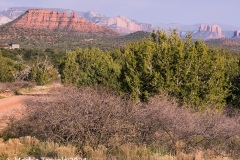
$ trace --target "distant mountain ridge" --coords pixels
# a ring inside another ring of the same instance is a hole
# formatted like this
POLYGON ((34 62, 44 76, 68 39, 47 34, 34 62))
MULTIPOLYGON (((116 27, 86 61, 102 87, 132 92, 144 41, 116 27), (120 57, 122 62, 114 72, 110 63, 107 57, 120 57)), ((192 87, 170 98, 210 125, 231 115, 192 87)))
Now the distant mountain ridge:
MULTIPOLYGON (((166 31, 169 31, 169 29, 175 29, 177 28, 181 37, 184 38, 186 34, 190 33, 195 34, 194 38, 207 39, 223 37, 227 38, 231 38, 235 37, 235 32, 240 29, 240 27, 233 26, 222 24, 207 24, 210 25, 217 25, 221 28, 222 32, 222 35, 220 36, 213 33, 210 36, 208 32, 203 33, 203 31, 200 36, 199 29, 201 23, 198 24, 188 25, 177 23, 166 24, 162 23, 154 24, 141 23, 123 16, 111 17, 106 16, 101 14, 95 13, 91 11, 87 12, 81 12, 77 11, 76 10, 76 14, 78 18, 84 17, 86 21, 90 21, 94 24, 107 27, 121 34, 127 34, 132 33, 137 31, 141 31, 152 32, 153 29, 157 30, 158 29, 162 29, 166 31)), ((0 25, 5 24, 15 19, 21 15, 30 8, 28 7, 12 7, 14 8, 4 9, 0 10, 0 25)), ((65 12, 67 16, 69 16, 75 12, 74 10, 68 9, 61 9, 51 8, 53 9, 48 9, 58 12, 65 12)), ((35 7, 30 7, 33 8, 35 7)))
MULTIPOLYGON (((102 26, 104 26, 114 30, 122 34, 127 34, 132 33, 138 31, 146 31, 151 32, 154 28, 152 24, 142 23, 140 23, 136 21, 123 16, 112 17, 108 17, 103 15, 92 12, 80 12, 68 9, 60 9, 53 8, 47 10, 52 10, 58 12, 65 12, 68 16, 75 12, 78 18, 84 17, 87 21, 92 21, 92 23, 102 26)), ((24 13, 31 8, 23 7, 13 7, 15 8, 4 9, 0 10, 0 24, 4 24, 15 19, 24 13)), ((42 8, 38 8, 36 9, 40 9, 42 8)))
POLYGON ((66 12, 60 12, 49 10, 37 9, 27 10, 24 14, 22 14, 17 18, 10 22, 4 25, 0 26, 0 44, 19 43, 22 47, 33 48, 52 48, 54 47, 63 49, 76 47, 81 46, 89 46, 89 40, 91 45, 93 40, 102 39, 106 39, 120 36, 120 34, 106 27, 94 24, 90 21, 85 21, 84 17, 78 18, 75 12, 70 15, 67 15, 66 12))

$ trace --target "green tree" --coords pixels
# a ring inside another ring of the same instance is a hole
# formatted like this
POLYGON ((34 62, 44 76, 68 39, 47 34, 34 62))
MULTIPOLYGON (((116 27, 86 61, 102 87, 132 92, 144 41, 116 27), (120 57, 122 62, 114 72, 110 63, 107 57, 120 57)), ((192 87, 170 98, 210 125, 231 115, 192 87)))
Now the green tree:
POLYGON ((63 82, 69 84, 93 86, 91 85, 101 85, 116 89, 129 95, 133 99, 147 101, 150 97, 163 92, 177 99, 180 104, 200 110, 207 108, 205 107, 223 108, 227 102, 232 103, 239 97, 239 92, 235 89, 239 87, 239 60, 230 53, 210 48, 202 41, 198 40, 193 43, 191 33, 183 40, 179 37, 177 30, 172 30, 168 33, 159 30, 153 32, 149 39, 144 39, 140 41, 127 44, 125 47, 108 52, 104 52, 97 48, 85 49, 79 49, 68 53, 62 62, 60 68, 63 82))
POLYGON ((50 62, 48 58, 47 57, 44 59, 37 59, 37 61, 31 68, 28 76, 28 80, 34 82, 36 82, 37 85, 44 85, 49 83, 53 81, 57 78, 58 73, 57 71, 50 62))
POLYGON ((3 82, 10 82, 14 81, 14 73, 15 69, 14 67, 14 63, 11 59, 5 58, 0 54, 0 81, 3 82))
POLYGON ((15 81, 17 72, 21 71, 24 68, 22 64, 14 61, 8 58, 3 57, 0 53, 0 82, 11 82, 15 81))
POLYGON ((115 62, 111 56, 111 53, 107 52, 104 52, 96 48, 91 48, 93 49, 77 49, 76 51, 70 52, 67 54, 61 65, 60 70, 62 74, 62 79, 63 83, 69 84, 82 85, 92 86, 93 85, 99 85, 106 86, 111 88, 118 89, 119 88, 119 84, 118 80, 121 68, 119 64, 115 62))
POLYGON ((158 93, 158 83, 157 83, 159 75, 156 73, 153 67, 152 60, 153 62, 153 55, 155 47, 153 42, 148 40, 142 40, 139 42, 131 43, 125 47, 124 52, 125 63, 123 64, 121 76, 121 82, 122 90, 125 92, 130 93, 131 97, 135 99, 147 100, 150 96, 155 94, 158 93))

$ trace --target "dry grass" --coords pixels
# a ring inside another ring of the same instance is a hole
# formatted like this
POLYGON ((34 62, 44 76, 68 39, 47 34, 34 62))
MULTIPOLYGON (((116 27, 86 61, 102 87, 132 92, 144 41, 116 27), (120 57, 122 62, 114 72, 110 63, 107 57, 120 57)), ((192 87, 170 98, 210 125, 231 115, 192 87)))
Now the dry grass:
POLYGON ((46 157, 55 158, 60 157, 71 158, 76 157, 76 151, 77 151, 76 147, 70 145, 66 146, 63 146, 56 143, 50 142, 41 142, 37 139, 36 138, 27 136, 28 137, 24 137, 15 139, 10 139, 6 141, 2 139, 0 139, 0 159, 20 157, 18 158, 25 158, 29 156, 36 157, 36 158, 41 157, 46 157))
POLYGON ((199 150, 194 153, 188 154, 181 152, 180 152, 175 155, 168 155, 170 154, 164 155, 162 154, 161 150, 155 151, 153 151, 149 148, 145 146, 141 146, 141 147, 134 144, 126 144, 122 145, 117 148, 108 150, 105 146, 98 146, 95 150, 89 146, 84 149, 88 152, 88 158, 94 160, 103 160, 107 159, 116 160, 234 160, 233 158, 214 155, 212 151, 209 150, 204 152, 199 150))
POLYGON ((0 99, 3 99, 7 97, 3 96, 0 94, 0 99))
MULTIPOLYGON (((100 145, 95 149, 88 146, 83 147, 86 153, 87 153, 88 159, 97 160, 111 159, 112 160, 172 160, 232 160, 232 158, 226 157, 216 156, 210 151, 197 151, 194 153, 188 154, 181 152, 177 153, 177 155, 162 155, 161 150, 153 151, 149 148, 145 146, 140 147, 134 144, 124 144, 114 149, 109 149, 104 146, 100 145)), ((77 152, 76 147, 70 145, 64 146, 58 144, 53 142, 40 142, 37 138, 29 137, 24 137, 16 139, 10 139, 7 141, 0 139, 0 160, 8 159, 12 159, 17 157, 20 158, 34 157, 35 158, 46 157, 54 159, 57 158, 71 158, 76 157, 80 158, 80 156, 76 154, 77 152)))
POLYGON ((40 92, 44 91, 45 92, 57 89, 62 87, 62 84, 58 82, 53 83, 48 85, 42 86, 36 86, 36 84, 32 82, 22 81, 18 81, 14 82, 0 83, 0 99, 3 98, 12 97, 10 96, 25 94, 36 92, 40 92))

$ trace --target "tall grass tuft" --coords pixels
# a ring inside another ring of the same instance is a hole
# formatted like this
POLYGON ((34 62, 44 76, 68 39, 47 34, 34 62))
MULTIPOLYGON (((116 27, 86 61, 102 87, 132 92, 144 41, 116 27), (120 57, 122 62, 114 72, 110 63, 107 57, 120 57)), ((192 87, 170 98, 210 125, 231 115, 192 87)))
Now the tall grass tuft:
POLYGON ((45 141, 47 142, 42 142, 35 138, 34 137, 26 136, 27 137, 16 138, 5 141, 2 139, 0 139, 0 159, 13 158, 25 158, 30 156, 33 157, 38 158, 42 157, 57 158, 71 158, 76 157, 76 153, 77 151, 76 147, 70 145, 64 146, 53 142, 45 141))

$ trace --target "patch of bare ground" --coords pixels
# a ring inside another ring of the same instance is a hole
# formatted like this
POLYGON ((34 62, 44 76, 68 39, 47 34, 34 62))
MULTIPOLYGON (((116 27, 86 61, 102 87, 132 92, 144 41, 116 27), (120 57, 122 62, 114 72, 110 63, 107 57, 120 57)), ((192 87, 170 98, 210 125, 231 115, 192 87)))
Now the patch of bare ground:
POLYGON ((48 98, 50 93, 49 92, 53 90, 62 86, 60 83, 53 83, 52 85, 46 86, 35 86, 32 88, 26 88, 18 90, 17 93, 19 95, 15 95, 13 89, 5 89, 5 92, 2 92, 1 95, 2 99, 0 99, 0 131, 5 128, 7 124, 7 120, 5 120, 10 118, 8 117, 15 117, 19 118, 24 114, 25 108, 24 102, 27 101, 32 101, 32 102, 36 101, 36 99, 40 97, 43 98, 48 98))

